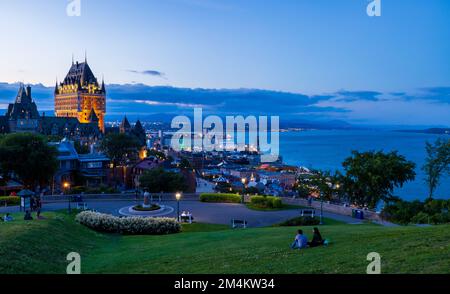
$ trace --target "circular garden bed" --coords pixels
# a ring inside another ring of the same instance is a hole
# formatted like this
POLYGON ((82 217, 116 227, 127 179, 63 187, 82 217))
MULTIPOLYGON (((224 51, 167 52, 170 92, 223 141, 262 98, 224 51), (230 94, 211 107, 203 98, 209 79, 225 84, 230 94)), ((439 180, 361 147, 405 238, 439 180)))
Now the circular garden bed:
POLYGON ((161 209, 161 207, 159 205, 155 204, 153 204, 149 207, 144 207, 144 206, 140 204, 141 205, 137 205, 132 208, 133 210, 140 211, 153 211, 161 209))

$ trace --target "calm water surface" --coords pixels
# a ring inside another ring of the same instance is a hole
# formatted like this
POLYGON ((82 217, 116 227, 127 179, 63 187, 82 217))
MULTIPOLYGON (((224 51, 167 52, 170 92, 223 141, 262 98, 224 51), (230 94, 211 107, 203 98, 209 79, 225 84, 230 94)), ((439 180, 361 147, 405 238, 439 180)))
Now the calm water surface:
MULTIPOLYGON (((382 150, 387 152, 396 150, 407 159, 416 163, 416 181, 407 183, 403 188, 396 190, 396 195, 406 200, 421 199, 425 199, 427 195, 427 188, 424 182, 424 174, 421 168, 423 166, 426 155, 425 146, 426 141, 434 142, 440 135, 380 131, 325 131, 313 130, 315 131, 295 132, 286 132, 280 134, 280 153, 283 157, 284 163, 312 168, 328 170, 335 170, 342 169, 341 163, 350 155, 352 150, 364 151, 375 150, 382 150)), ((450 177, 446 176, 442 178, 441 183, 436 193, 436 198, 450 198, 450 177)))

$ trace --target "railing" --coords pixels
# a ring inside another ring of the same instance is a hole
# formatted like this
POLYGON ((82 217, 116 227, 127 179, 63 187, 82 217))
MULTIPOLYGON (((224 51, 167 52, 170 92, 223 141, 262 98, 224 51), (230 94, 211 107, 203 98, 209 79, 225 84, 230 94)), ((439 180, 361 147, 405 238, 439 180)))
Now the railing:
MULTIPOLYGON (((133 193, 124 193, 122 194, 84 194, 62 195, 48 195, 42 196, 42 201, 45 203, 65 201, 69 201, 69 197, 81 196, 84 202, 85 201, 103 200, 104 201, 132 201, 136 200, 143 201, 143 195, 138 193, 138 197, 133 193)), ((176 201, 175 193, 149 193, 153 196, 153 200, 159 200, 161 196, 161 201, 176 201)), ((199 199, 199 194, 195 193, 188 193, 182 195, 182 201, 191 201, 199 199)))
MULTIPOLYGON (((351 216, 353 212, 354 208, 347 206, 329 203, 325 201, 323 204, 323 211, 325 211, 342 215, 351 216)), ((308 202, 308 200, 299 198, 294 198, 282 197, 283 203, 292 205, 296 205, 313 208, 320 211, 321 205, 321 201, 316 201, 308 202)), ((380 217, 375 211, 367 210, 362 210, 364 213, 364 218, 367 219, 379 221, 380 217)))

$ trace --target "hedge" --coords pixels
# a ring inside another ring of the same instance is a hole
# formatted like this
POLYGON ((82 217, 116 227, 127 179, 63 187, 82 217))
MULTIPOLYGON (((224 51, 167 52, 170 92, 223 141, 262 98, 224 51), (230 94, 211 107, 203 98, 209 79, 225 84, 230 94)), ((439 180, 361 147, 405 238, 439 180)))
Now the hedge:
POLYGON ((76 215, 75 220, 81 224, 96 231, 110 233, 133 234, 140 234, 159 235, 177 233, 181 231, 181 225, 173 218, 163 218, 129 217, 118 217, 107 214, 89 211, 85 211, 76 215))
POLYGON ((226 203, 240 203, 241 201, 241 196, 236 194, 216 193, 204 193, 200 195, 200 201, 203 202, 207 202, 226 203))
POLYGON ((314 217, 306 216, 301 216, 286 221, 279 224, 279 226, 310 226, 319 225, 320 223, 320 219, 314 217))
POLYGON ((7 206, 15 206, 20 205, 20 197, 16 196, 3 196, 1 197, 0 198, 0 205, 5 205, 5 202, 7 206))
POLYGON ((283 206, 281 199, 277 197, 269 196, 254 196, 250 197, 250 203, 255 206, 261 208, 282 208, 283 206))

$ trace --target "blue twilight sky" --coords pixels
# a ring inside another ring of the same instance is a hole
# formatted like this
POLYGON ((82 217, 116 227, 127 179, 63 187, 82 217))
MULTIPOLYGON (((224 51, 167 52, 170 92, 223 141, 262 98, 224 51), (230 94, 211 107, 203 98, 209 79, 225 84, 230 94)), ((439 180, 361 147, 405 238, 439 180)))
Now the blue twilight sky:
MULTIPOLYGON (((119 84, 126 88, 109 94, 109 105, 111 112, 133 111, 138 112, 188 111, 192 106, 209 106, 212 112, 223 110, 229 103, 216 97, 211 107, 211 96, 182 95, 175 99, 170 95, 144 95, 141 86, 168 86, 185 88, 238 89, 242 88, 271 90, 296 93, 290 96, 283 92, 282 98, 290 107, 276 109, 275 114, 286 114, 293 117, 307 115, 365 124, 450 125, 450 0, 382 0, 382 16, 370 18, 366 13, 367 0, 134 0, 130 1, 108 0, 81 0, 81 17, 68 17, 65 6, 74 0, 0 0, 0 82, 11 83, 19 81, 54 86, 56 77, 63 79, 70 65, 72 53, 82 62, 86 49, 89 63, 99 79, 104 75, 107 84, 119 84)), ((256 96, 243 97, 240 92, 231 101, 250 107, 256 96)), ((274 91, 261 107, 261 111, 279 103, 274 91)), ((14 96, 0 96, 0 104, 8 103, 14 96)))

